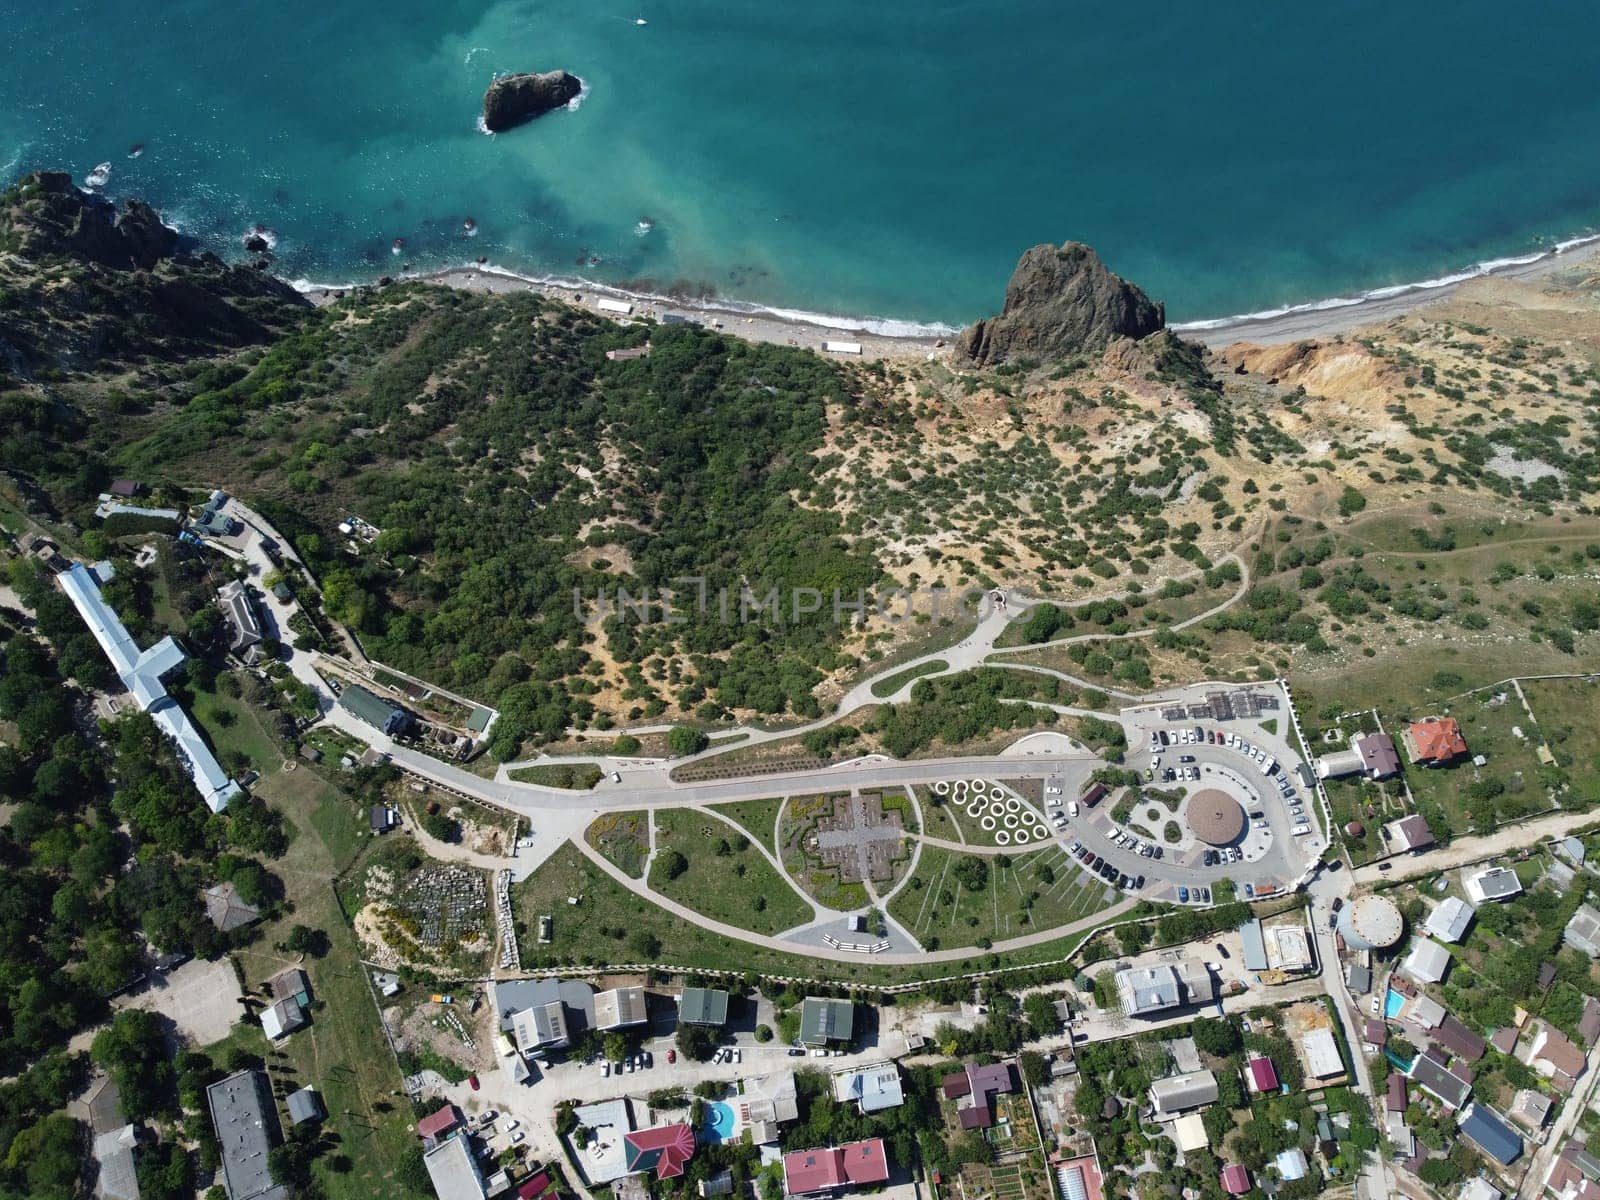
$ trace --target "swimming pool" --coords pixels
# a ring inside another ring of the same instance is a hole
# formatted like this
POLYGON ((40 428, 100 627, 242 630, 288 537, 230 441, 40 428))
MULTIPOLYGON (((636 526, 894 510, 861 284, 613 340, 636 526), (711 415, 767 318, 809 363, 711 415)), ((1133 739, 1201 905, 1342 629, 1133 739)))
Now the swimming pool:
POLYGON ((737 1117, 732 1107, 723 1102, 711 1101, 704 1106, 700 1137, 702 1141, 709 1143, 719 1143, 732 1138, 737 1126, 737 1117))
POLYGON ((1384 1012, 1386 1018, 1393 1019, 1398 1016, 1405 1003, 1405 996, 1389 988, 1386 993, 1384 1012))

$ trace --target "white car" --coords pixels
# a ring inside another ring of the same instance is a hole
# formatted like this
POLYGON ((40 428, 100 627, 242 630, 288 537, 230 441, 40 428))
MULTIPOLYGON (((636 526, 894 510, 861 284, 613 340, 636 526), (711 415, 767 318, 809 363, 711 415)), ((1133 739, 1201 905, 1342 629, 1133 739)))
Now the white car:
POLYGON ((513 1145, 522 1142, 525 1138, 525 1133, 519 1131, 511 1135, 510 1141, 513 1145))
POLYGON ((1051 784, 1046 786, 1046 794, 1053 795, 1059 795, 1062 793, 1062 789, 1059 785, 1051 784))
POLYGON ((611 1073, 611 1066, 609 1061, 604 1061, 602 1064, 602 1073, 603 1077, 609 1077, 611 1073))
POLYGON ((520 1119, 512 1119, 503 1127, 506 1132, 514 1131, 520 1127, 520 1119))
POLYGON ((1068 802, 1067 809, 1069 817, 1075 818, 1079 815, 1080 809, 1077 801, 1068 802))
POLYGON ((1159 768, 1162 761, 1162 755, 1158 753, 1152 758, 1151 765, 1152 768, 1159 768))
POLYGON ((625 1069, 627 1073, 633 1073, 635 1070, 635 1066, 633 1058, 631 1056, 625 1060, 625 1069))
POLYGON ((742 1063, 742 1050, 736 1047, 732 1050, 733 1062, 738 1063, 742 1063))
POLYGON ((828 1051, 824 1048, 817 1048, 812 1050, 812 1057, 824 1058, 828 1056, 828 1051))

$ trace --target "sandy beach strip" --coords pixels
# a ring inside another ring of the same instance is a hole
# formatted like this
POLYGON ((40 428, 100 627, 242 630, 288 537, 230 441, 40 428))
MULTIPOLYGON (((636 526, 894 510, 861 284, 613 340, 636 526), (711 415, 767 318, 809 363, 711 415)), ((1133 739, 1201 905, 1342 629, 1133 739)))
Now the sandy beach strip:
MULTIPOLYGON (((846 361, 942 359, 950 355, 954 336, 891 336, 839 319, 839 324, 811 322, 758 309, 754 311, 702 301, 676 301, 666 297, 638 295, 591 283, 566 280, 537 281, 493 266, 457 266, 430 272, 399 275, 397 281, 416 281, 493 294, 531 291, 621 322, 641 317, 660 321, 669 312, 744 340, 805 348, 846 361), (599 308, 601 299, 630 303, 633 314, 623 315, 599 308), (828 342, 859 345, 860 354, 827 351, 828 342)), ((1435 282, 1375 290, 1376 294, 1294 307, 1283 311, 1171 326, 1180 336, 1215 349, 1241 342, 1272 344, 1332 338, 1359 328, 1378 324, 1452 298, 1465 284, 1488 279, 1536 283, 1560 272, 1600 265, 1600 236, 1564 244, 1529 260, 1510 260, 1464 271, 1435 282)), ((304 292, 313 303, 327 303, 348 287, 310 287, 304 292)))
POLYGON ((1532 261, 1509 261, 1486 268, 1460 272, 1435 284, 1422 284, 1377 290, 1380 294, 1297 307, 1285 312, 1235 317, 1216 322, 1177 324, 1171 327, 1184 338, 1216 349, 1243 342, 1267 345, 1330 338, 1358 328, 1379 324, 1453 297, 1465 285, 1488 279, 1535 283, 1570 269, 1591 267, 1600 262, 1600 238, 1590 238, 1567 249, 1553 248, 1532 261))
MULTIPOLYGON (((426 282, 465 290, 496 294, 531 291, 625 324, 638 317, 659 321, 669 313, 748 341, 805 348, 845 361, 937 358, 945 355, 954 335, 897 337, 881 334, 862 327, 814 323, 762 311, 748 311, 701 301, 677 303, 665 297, 641 296, 593 284, 562 281, 538 281, 488 267, 457 266, 437 271, 397 276, 397 282, 426 282), (634 308, 631 316, 605 311, 598 306, 601 299, 625 302, 634 308), (859 345, 860 354, 827 352, 827 342, 859 345)), ((305 293, 313 303, 326 303, 346 289, 315 289, 305 293)))

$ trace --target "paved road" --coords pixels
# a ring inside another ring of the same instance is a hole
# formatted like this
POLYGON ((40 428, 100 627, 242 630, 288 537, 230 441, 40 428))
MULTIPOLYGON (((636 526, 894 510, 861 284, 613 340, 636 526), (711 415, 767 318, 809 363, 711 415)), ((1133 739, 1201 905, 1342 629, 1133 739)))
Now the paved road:
POLYGON ((1359 868, 1353 873, 1358 884, 1393 883, 1480 862, 1595 826, 1600 824, 1600 813, 1589 811, 1556 813, 1501 828, 1488 835, 1456 838, 1448 847, 1431 850, 1423 854, 1403 856, 1359 868))

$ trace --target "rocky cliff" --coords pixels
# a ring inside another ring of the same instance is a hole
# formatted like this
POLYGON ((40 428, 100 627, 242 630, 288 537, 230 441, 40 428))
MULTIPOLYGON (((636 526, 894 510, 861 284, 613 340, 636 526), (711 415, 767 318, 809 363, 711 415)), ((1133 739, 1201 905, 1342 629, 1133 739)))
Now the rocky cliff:
POLYGON ((582 85, 577 77, 562 69, 550 72, 513 74, 494 79, 485 93, 483 105, 484 126, 491 132, 499 132, 540 116, 565 105, 579 95, 582 85))
POLYGON ((1164 306, 1149 300, 1142 290, 1109 271, 1091 247, 1070 241, 1060 246, 1037 245, 1023 254, 1008 284, 1001 315, 978 321, 962 332, 957 343, 959 352, 981 364, 997 364, 1018 356, 1046 360, 1064 358, 1084 351, 1099 352, 1121 337, 1140 338, 1164 328, 1164 306))
POLYGON ((292 324, 307 304, 295 291, 263 270, 226 264, 212 254, 189 254, 178 235, 146 203, 130 199, 119 212, 109 201, 79 190, 65 173, 39 172, 0 193, 0 374, 28 378, 41 367, 73 371, 148 358, 172 359, 265 341, 292 324))

